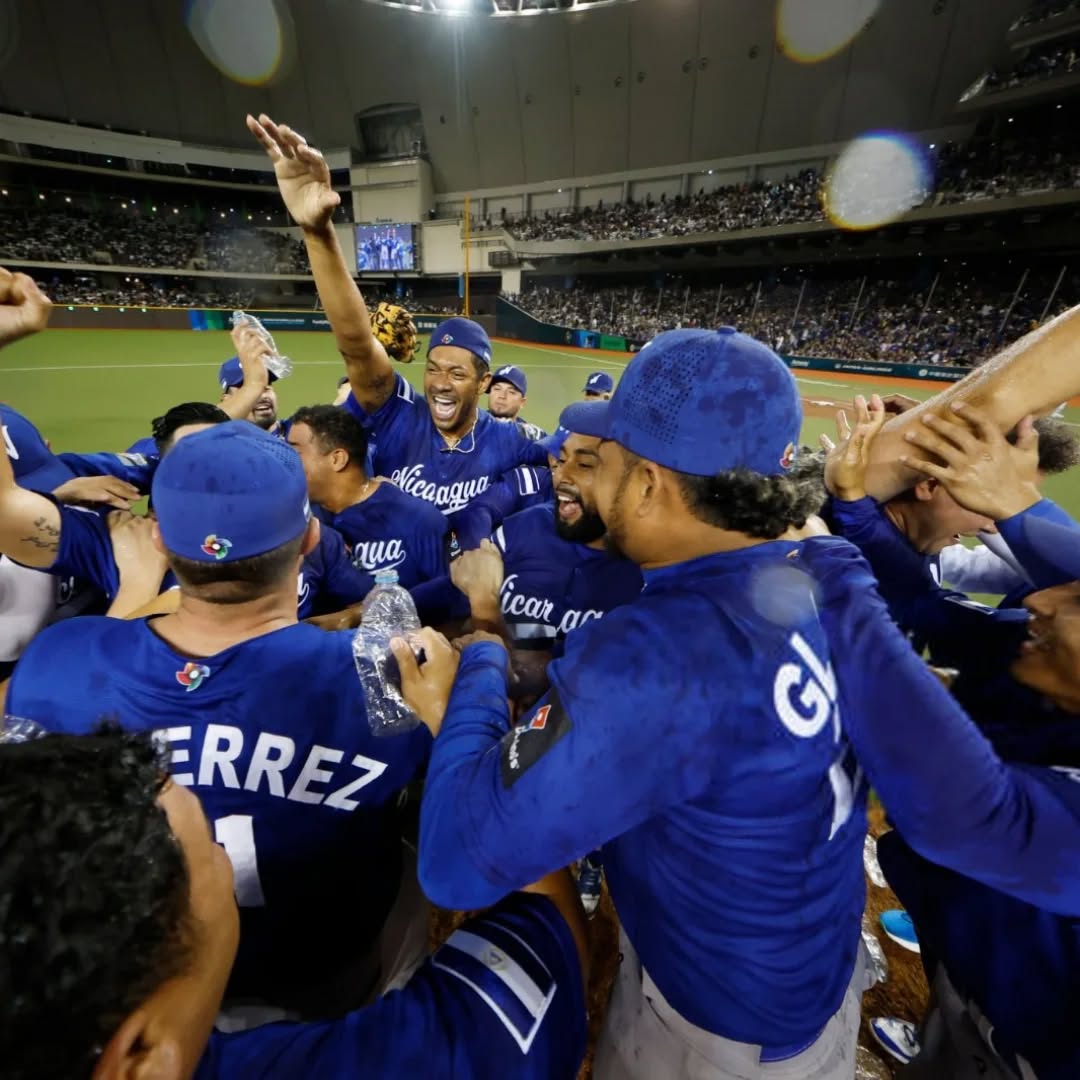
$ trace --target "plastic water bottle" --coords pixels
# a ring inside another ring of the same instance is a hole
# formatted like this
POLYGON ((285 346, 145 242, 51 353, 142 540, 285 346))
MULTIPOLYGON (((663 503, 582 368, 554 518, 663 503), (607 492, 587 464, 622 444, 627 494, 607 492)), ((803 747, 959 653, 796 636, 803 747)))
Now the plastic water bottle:
POLYGON ((269 348, 270 354, 265 360, 268 371, 279 379, 287 377, 292 373, 293 367, 291 360, 279 352, 272 336, 266 329, 258 318, 242 311, 234 311, 231 320, 233 328, 245 325, 249 326, 255 330, 260 338, 269 348))
POLYGON ((405 702, 401 690, 400 671, 389 645, 392 637, 408 637, 420 629, 420 620, 411 596, 399 583, 396 570, 382 570, 375 573, 376 584, 366 599, 361 624, 352 640, 354 661, 365 695, 369 723, 375 735, 394 735, 414 729, 421 721, 405 702))

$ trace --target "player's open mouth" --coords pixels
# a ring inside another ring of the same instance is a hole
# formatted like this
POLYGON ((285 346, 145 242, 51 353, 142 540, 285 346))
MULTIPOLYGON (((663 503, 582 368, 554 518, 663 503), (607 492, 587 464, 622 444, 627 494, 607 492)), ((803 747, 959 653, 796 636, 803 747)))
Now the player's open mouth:
POLYGON ((453 419, 457 408, 457 403, 454 399, 441 396, 433 396, 431 399, 431 410, 433 415, 436 420, 445 422, 453 419))
POLYGON ((1053 635, 1051 631, 1033 620, 1028 627, 1028 638, 1021 643, 1020 649, 1021 653, 1044 652, 1051 652, 1053 647, 1053 635))
POLYGON ((572 521, 581 515, 583 509, 580 500, 573 496, 560 491, 557 495, 557 510, 559 519, 563 521, 572 521))

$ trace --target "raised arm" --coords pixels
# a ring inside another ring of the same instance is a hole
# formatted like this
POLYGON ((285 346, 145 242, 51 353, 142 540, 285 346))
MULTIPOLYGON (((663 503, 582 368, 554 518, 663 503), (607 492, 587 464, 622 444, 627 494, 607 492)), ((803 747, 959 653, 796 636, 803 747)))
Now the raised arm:
POLYGON ((954 423, 959 419, 949 406, 959 398, 985 413, 998 430, 1008 432, 1026 415, 1041 416, 1080 392, 1080 305, 1019 339, 988 362, 974 369, 963 379, 918 406, 890 419, 874 444, 871 466, 867 476, 867 492, 881 503, 916 483, 921 474, 907 468, 899 459, 906 451, 904 436, 929 411, 954 423))
POLYGON ((331 187, 329 170, 321 152, 309 146, 301 135, 261 114, 258 120, 249 115, 246 126, 258 138, 273 163, 279 187, 286 208, 301 228, 318 292, 346 368, 354 397, 366 413, 375 412, 394 392, 394 370, 383 346, 375 337, 366 305, 347 265, 331 220, 341 198, 331 187))
POLYGON ((225 396, 220 403, 221 408, 232 420, 246 420, 269 385, 270 379, 265 360, 271 349, 250 324, 233 327, 231 338, 239 359, 243 381, 236 393, 225 396))

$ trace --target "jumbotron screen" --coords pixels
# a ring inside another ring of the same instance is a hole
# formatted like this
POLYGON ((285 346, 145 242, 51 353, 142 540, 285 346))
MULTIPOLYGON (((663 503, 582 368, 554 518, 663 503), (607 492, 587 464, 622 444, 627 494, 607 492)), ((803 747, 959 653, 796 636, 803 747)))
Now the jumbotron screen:
POLYGON ((416 252, 414 238, 414 226, 410 224, 387 224, 365 225, 356 225, 357 272, 415 271, 416 267, 416 252))

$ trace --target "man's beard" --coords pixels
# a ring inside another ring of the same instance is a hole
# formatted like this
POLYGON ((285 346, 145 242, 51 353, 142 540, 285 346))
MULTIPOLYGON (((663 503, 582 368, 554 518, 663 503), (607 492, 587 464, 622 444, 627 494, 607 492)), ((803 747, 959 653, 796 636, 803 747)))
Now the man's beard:
POLYGON ((504 420, 514 420, 521 409, 515 409, 511 406, 508 411, 506 407, 499 406, 497 411, 496 407, 492 406, 488 410, 491 415, 497 419, 504 420))
POLYGON ((255 425, 261 429, 268 432, 277 424, 278 420, 276 413, 271 413, 266 415, 255 415, 252 420, 255 425))
POLYGON ((605 524, 596 511, 587 509, 582 505, 579 519, 569 524, 556 517, 556 532, 561 539, 571 542, 582 544, 587 544, 596 541, 605 535, 606 529, 605 524))

